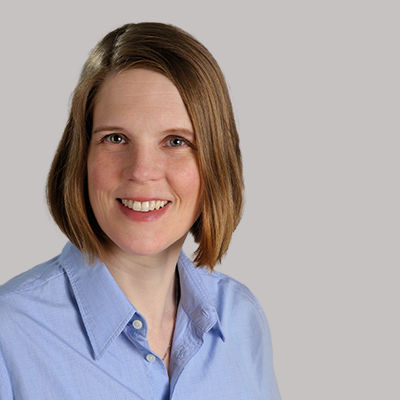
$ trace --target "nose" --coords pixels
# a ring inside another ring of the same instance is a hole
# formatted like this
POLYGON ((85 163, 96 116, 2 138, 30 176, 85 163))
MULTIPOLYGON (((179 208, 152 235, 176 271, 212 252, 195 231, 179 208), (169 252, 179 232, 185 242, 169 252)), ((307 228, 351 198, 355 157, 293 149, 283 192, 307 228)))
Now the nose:
POLYGON ((127 155, 126 164, 124 170, 125 176, 130 180, 137 182, 145 182, 160 179, 164 174, 164 163, 162 151, 156 148, 151 144, 142 144, 135 144, 127 155))

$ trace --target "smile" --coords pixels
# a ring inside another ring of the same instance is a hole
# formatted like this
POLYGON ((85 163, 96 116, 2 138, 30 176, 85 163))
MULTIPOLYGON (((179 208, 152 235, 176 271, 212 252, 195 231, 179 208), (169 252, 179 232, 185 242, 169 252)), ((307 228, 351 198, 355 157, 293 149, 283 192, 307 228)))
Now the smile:
POLYGON ((126 207, 131 209, 135 211, 143 212, 147 212, 162 209, 167 203, 168 205, 168 201, 162 200, 158 200, 146 201, 142 202, 130 200, 122 199, 120 199, 121 203, 126 207))

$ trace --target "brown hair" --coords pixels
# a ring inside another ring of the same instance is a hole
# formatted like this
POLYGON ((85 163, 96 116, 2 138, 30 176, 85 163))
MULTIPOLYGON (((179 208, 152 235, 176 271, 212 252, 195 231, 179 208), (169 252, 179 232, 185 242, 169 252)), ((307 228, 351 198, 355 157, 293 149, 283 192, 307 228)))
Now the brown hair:
POLYGON ((99 227, 90 205, 87 186, 87 157, 92 128, 92 114, 96 93, 109 74, 137 67, 148 68, 161 73, 172 81, 180 93, 194 127, 202 188, 201 214, 192 227, 191 232, 199 245, 195 253, 194 262, 199 266, 206 266, 212 269, 227 251, 232 234, 240 219, 242 207, 243 191, 242 167, 238 136, 227 86, 218 64, 206 48, 189 34, 174 26, 160 23, 139 23, 125 25, 107 34, 91 52, 84 66, 77 86, 74 92, 69 119, 48 175, 47 196, 50 211, 57 224, 70 240, 93 261, 94 257, 102 258, 110 244, 110 240, 99 227))

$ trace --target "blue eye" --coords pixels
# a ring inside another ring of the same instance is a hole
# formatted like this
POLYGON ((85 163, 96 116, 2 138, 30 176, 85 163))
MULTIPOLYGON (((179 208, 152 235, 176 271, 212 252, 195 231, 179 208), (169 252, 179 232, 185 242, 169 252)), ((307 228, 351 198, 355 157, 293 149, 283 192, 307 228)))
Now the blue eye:
POLYGON ((113 133, 113 134, 106 135, 103 139, 105 141, 110 143, 115 144, 125 143, 125 141, 123 137, 121 135, 113 133))

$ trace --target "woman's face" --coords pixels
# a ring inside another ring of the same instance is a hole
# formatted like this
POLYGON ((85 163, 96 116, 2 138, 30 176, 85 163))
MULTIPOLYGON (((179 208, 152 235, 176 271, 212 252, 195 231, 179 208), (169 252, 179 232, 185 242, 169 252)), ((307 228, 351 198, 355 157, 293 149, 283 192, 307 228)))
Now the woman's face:
POLYGON ((114 250, 122 251, 129 254, 146 255, 158 254, 174 246, 180 249, 187 233, 199 215, 200 187, 200 177, 194 145, 195 140, 192 124, 180 95, 173 83, 160 73, 138 68, 125 71, 107 78, 96 96, 93 118, 93 128, 88 157, 88 186, 90 203, 97 221, 104 232, 115 245, 114 250))

